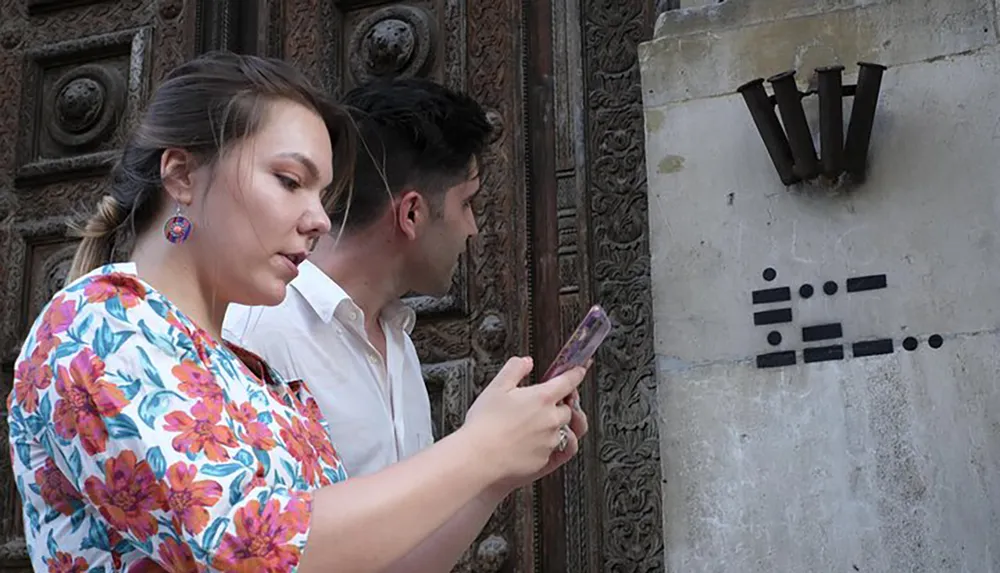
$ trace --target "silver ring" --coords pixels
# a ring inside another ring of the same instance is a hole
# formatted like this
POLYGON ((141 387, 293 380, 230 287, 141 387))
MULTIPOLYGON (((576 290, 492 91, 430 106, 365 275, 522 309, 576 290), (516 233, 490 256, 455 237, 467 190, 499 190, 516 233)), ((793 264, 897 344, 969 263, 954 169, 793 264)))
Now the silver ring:
POLYGON ((567 426, 564 425, 559 428, 559 441, 556 450, 561 453, 567 448, 569 439, 568 438, 569 430, 567 426))

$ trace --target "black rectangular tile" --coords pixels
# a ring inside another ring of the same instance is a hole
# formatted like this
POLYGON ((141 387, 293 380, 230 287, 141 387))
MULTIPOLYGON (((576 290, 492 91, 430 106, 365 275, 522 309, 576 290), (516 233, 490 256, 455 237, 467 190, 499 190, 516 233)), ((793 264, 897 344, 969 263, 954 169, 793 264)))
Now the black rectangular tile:
POLYGON ((853 344, 853 353, 854 357, 861 357, 886 354, 891 354, 894 350, 893 339, 879 339, 859 342, 853 344))
POLYGON ((842 327, 841 323, 831 323, 829 324, 816 325, 802 328, 802 336, 803 342, 811 342, 824 340, 835 339, 843 337, 842 327))
POLYGON ((789 287, 780 287, 753 291, 752 296, 753 304, 763 304, 790 301, 791 299, 791 291, 789 287))
POLYGON ((779 352, 757 355, 756 362, 758 368, 770 368, 794 365, 796 362, 796 356, 794 351, 784 351, 779 352))
POLYGON ((804 362, 809 363, 825 361, 840 360, 844 359, 844 350, 842 345, 829 346, 806 348, 803 352, 803 358, 804 362))
POLYGON ((850 278, 846 280, 846 288, 847 292, 856 292, 882 289, 887 288, 887 278, 884 273, 879 275, 873 275, 850 278))
POLYGON ((783 308, 754 313, 754 324, 758 326, 791 322, 792 320, 792 308, 783 308))

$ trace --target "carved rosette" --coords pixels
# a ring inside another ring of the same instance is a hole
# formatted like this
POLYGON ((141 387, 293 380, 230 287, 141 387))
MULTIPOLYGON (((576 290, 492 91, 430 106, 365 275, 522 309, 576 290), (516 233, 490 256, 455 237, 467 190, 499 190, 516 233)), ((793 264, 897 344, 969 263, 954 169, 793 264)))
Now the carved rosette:
POLYGON ((356 82, 362 83, 378 78, 423 76, 432 65, 437 32, 434 19, 425 9, 404 5, 384 7, 370 14, 356 26, 351 37, 349 59, 351 72, 356 82))
POLYGON ((172 20, 182 13, 184 2, 183 0, 160 0, 159 7, 161 17, 165 20, 172 20))
POLYGON ((93 64, 73 68, 59 78, 50 93, 46 104, 50 112, 45 127, 52 139, 68 148, 86 148, 104 140, 115 126, 124 108, 126 89, 125 81, 120 72, 114 68, 93 64))

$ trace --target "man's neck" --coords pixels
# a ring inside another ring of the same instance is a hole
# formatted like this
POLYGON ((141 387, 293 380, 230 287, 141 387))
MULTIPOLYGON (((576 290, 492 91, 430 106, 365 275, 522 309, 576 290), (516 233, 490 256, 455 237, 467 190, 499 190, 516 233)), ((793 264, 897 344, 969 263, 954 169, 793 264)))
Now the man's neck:
POLYGON ((366 328, 377 326, 379 317, 385 308, 400 298, 406 291, 398 277, 397 266, 397 258, 392 255, 384 238, 357 236, 342 236, 336 244, 332 237, 323 237, 310 257, 310 261, 337 283, 364 313, 366 328))

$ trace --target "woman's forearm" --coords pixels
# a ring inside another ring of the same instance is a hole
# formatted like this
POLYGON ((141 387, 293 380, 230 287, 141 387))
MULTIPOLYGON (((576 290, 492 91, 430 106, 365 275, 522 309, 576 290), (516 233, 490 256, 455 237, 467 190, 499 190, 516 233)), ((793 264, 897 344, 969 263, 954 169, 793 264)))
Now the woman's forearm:
POLYGON ((434 532, 417 547, 387 569, 385 573, 447 573, 452 570, 462 555, 473 543, 506 495, 500 488, 491 488, 473 499, 445 524, 434 532))
POLYGON ((404 557, 473 500, 491 488, 497 478, 494 462, 477 453, 474 442, 460 430, 417 455, 374 474, 352 479, 316 491, 313 499, 311 527, 299 569, 299 573, 352 572, 380 572, 404 557))

